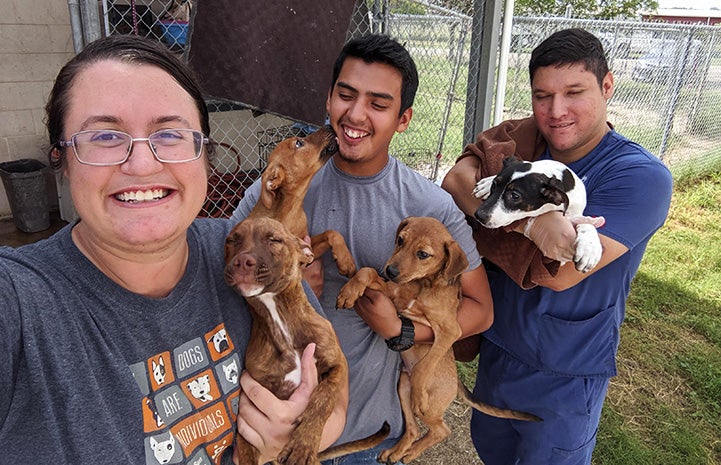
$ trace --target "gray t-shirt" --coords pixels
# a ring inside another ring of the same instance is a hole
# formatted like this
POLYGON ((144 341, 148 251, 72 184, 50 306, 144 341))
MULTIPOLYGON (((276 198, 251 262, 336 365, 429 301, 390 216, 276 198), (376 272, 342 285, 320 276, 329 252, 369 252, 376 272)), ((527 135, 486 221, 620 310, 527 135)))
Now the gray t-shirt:
MULTIPOLYGON (((332 159, 314 176, 304 203, 311 236, 329 229, 338 230, 346 240, 358 268, 368 266, 380 271, 392 253, 396 229, 401 220, 409 216, 432 216, 444 223, 466 254, 469 261, 469 269, 476 269, 481 263, 470 228, 449 194, 433 183, 392 157, 382 171, 372 177, 358 177, 349 175, 339 170, 332 159)), ((348 360, 350 372, 350 399, 345 429, 337 444, 367 436, 377 431, 384 421, 388 421, 392 429, 390 437, 399 438, 403 430, 403 421, 396 389, 400 365, 399 354, 388 349, 383 338, 374 333, 354 311, 335 309, 336 296, 347 279, 339 274, 330 252, 323 255, 325 280, 321 303, 339 338, 341 346, 348 360)), ((259 198, 260 185, 257 181, 247 192, 230 222, 236 222, 245 217, 259 198)))
MULTIPOLYGON (((244 366, 244 354, 250 330, 250 316, 243 300, 223 281, 224 241, 230 226, 225 220, 196 220, 188 231, 189 256, 186 272, 177 286, 166 298, 147 298, 124 289, 104 275, 73 245, 69 225, 47 240, 16 249, 0 247, 0 463, 104 464, 213 463, 232 445, 239 392, 238 377, 244 366)), ((230 453, 223 454, 223 463, 230 463, 230 453)))

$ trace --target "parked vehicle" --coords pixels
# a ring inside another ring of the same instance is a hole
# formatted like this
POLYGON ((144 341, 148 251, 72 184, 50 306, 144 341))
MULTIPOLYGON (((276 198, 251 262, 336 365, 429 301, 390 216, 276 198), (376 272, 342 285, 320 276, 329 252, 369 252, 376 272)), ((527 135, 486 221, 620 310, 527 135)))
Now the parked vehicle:
POLYGON ((667 82, 678 75, 679 70, 683 67, 684 75, 687 79, 695 74, 699 68, 699 50, 701 44, 699 40, 693 40, 688 48, 688 42, 667 39, 663 39, 652 42, 650 51, 642 56, 636 61, 632 73, 632 79, 639 82, 658 83, 667 82))

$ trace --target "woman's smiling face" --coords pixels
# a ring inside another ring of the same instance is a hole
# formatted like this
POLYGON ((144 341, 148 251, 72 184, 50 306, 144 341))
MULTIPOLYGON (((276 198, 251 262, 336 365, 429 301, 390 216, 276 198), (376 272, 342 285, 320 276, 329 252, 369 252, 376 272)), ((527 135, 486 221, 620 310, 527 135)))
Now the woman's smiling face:
MULTIPOLYGON (((207 156, 188 162, 176 164, 161 163, 154 156, 147 141, 133 142, 131 155, 124 164, 112 166, 88 166, 78 162, 71 147, 66 149, 65 174, 69 181, 72 198, 81 220, 75 232, 96 243, 127 250, 151 250, 156 246, 163 246, 181 238, 185 240, 186 229, 198 214, 205 200, 207 181, 207 156)), ((75 132, 98 129, 122 131, 136 138, 144 138, 161 129, 201 129, 200 116, 194 100, 168 73, 152 65, 123 63, 116 60, 104 60, 89 65, 76 76, 70 90, 64 137, 67 141, 75 132)))

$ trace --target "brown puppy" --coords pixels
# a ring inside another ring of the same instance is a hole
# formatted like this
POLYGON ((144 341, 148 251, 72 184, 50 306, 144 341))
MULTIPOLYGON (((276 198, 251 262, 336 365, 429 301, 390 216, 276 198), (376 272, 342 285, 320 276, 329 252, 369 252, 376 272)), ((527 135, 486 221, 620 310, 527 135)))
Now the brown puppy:
MULTIPOLYGON (((319 383, 311 395, 307 408, 297 421, 298 425, 289 441, 276 460, 289 465, 319 464, 318 451, 323 428, 335 405, 337 393, 348 380, 348 366, 330 323, 319 315, 309 302, 302 287, 302 268, 313 260, 313 255, 307 244, 274 219, 263 217, 245 219, 235 226, 225 242, 225 281, 245 298, 250 306, 253 317, 251 336, 246 350, 245 365, 251 376, 281 399, 287 399, 300 383, 300 354, 311 341, 316 344, 315 354, 319 383)), ((321 456, 325 459, 375 446, 389 433, 385 424, 376 436, 335 449, 321 456)), ((240 464, 257 464, 259 452, 238 434, 236 438, 236 449, 240 464)))
MULTIPOLYGON (((294 235, 304 239, 308 234, 307 219, 302 205, 312 178, 315 174, 337 150, 335 134, 329 126, 325 126, 305 137, 291 137, 279 142, 269 156, 267 165, 261 177, 262 181, 260 198, 247 217, 271 217, 283 223, 294 235)), ((318 257, 330 249, 337 264, 339 272, 346 276, 351 276, 355 271, 355 263, 341 235, 336 231, 330 230, 310 238, 314 256, 318 257)))
POLYGON ((458 379, 452 347, 462 332, 455 316, 461 301, 460 279, 468 264, 465 255, 443 224, 434 218, 422 217, 408 217, 400 223, 397 230, 394 253, 384 267, 388 282, 384 281, 373 268, 362 267, 340 291, 337 300, 338 308, 351 308, 367 288, 378 290, 389 296, 400 314, 414 321, 432 327, 435 340, 430 344, 416 344, 401 354, 404 367, 399 379, 398 390, 406 425, 405 434, 393 448, 383 451, 378 461, 390 463, 400 462, 407 463, 417 458, 422 452, 446 438, 451 433, 442 416, 457 394, 468 404, 482 412, 504 418, 538 421, 538 417, 529 414, 496 408, 476 400, 458 379), (429 428, 427 434, 418 440, 420 432, 415 416, 429 428))

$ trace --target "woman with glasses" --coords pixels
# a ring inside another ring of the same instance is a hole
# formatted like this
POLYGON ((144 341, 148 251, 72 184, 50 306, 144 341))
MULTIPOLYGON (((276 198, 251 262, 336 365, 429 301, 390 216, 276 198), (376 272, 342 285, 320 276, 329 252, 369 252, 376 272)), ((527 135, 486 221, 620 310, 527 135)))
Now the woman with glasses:
MULTIPOLYGON (((250 317, 244 301, 223 280, 223 242, 232 225, 223 220, 196 218, 205 200, 210 152, 208 112, 198 85, 186 65, 158 44, 132 36, 112 36, 92 43, 60 70, 46 106, 51 164, 66 177, 79 218, 47 240, 16 249, 0 248, 0 439, 3 463, 106 464, 231 463, 233 438, 236 428, 270 460, 280 451, 317 381, 311 345, 303 355, 303 380, 288 402, 274 397, 243 372, 243 357, 250 330, 250 317)), ((341 401, 326 427, 326 446, 338 438, 345 420, 345 403, 341 401)))

